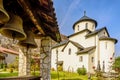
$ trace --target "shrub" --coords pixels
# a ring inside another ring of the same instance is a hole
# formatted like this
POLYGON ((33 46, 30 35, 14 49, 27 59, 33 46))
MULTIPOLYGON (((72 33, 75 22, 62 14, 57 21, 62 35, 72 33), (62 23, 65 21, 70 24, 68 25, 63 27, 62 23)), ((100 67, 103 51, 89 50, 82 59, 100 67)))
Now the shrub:
POLYGON ((6 65, 3 66, 3 71, 6 71, 6 65))
POLYGON ((11 73, 13 73, 13 68, 10 68, 9 71, 11 73))
POLYGON ((77 73, 80 75, 85 75, 86 74, 86 70, 83 66, 83 68, 79 68, 77 69, 77 73))
POLYGON ((0 68, 3 68, 3 65, 5 64, 1 63, 0 66, 0 68))
POLYGON ((51 68, 51 71, 55 71, 55 69, 53 68, 51 68))
POLYGON ((63 71, 63 67, 62 66, 58 66, 58 71, 63 71))
POLYGON ((36 70, 39 71, 40 69, 40 67, 37 63, 36 65, 36 70))
POLYGON ((8 68, 15 68, 14 65, 15 64, 10 63, 12 64, 8 64, 8 68))
POLYGON ((9 71, 11 73, 13 73, 14 68, 15 70, 14 63, 13 65, 12 63, 8 65, 9 71))

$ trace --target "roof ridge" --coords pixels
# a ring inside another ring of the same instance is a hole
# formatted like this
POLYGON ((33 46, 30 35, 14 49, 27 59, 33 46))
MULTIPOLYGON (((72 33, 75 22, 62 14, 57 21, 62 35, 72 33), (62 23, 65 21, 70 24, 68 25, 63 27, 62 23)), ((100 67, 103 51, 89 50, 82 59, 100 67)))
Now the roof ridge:
POLYGON ((84 49, 84 47, 80 44, 76 42, 70 40, 70 42, 72 42, 76 47, 84 49))
POLYGON ((54 48, 65 44, 70 40, 63 40, 65 41, 61 41, 61 42, 54 45, 51 47, 54 48))
POLYGON ((91 35, 95 34, 103 30, 104 29, 106 29, 106 27, 101 27, 103 28, 100 28, 87 34, 86 37, 87 37, 91 35))
POLYGON ((77 56, 78 55, 82 53, 87 53, 89 51, 94 49, 95 48, 97 47, 95 46, 89 46, 91 47, 87 47, 82 50, 77 52, 77 56))
POLYGON ((106 36, 102 36, 98 39, 103 40, 109 40, 107 39, 111 40, 115 40, 115 44, 116 43, 119 41, 117 39, 110 37, 106 36))

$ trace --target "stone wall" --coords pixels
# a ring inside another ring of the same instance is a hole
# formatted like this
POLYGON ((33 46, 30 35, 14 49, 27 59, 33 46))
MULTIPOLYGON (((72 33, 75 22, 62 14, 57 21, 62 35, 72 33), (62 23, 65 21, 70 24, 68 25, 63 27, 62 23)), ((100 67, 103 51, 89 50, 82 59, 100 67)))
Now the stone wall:
MULTIPOLYGON (((51 74, 50 76, 51 62, 51 43, 52 39, 49 37, 41 37, 40 40, 41 40, 40 43, 40 72, 41 80, 50 80, 51 76, 50 78, 51 74)), ((26 51, 24 48, 20 48, 22 49, 19 49, 19 76, 31 75, 30 74, 30 57, 31 51, 29 50, 27 54, 26 51)))
POLYGON ((27 52, 25 48, 20 48, 19 51, 19 76, 31 75, 30 74, 30 55, 31 57, 30 53, 31 54, 29 50, 27 52))
POLYGON ((49 37, 42 37, 41 39, 41 43, 40 56, 40 70, 41 78, 44 80, 50 80, 50 76, 51 62, 51 38, 49 37))

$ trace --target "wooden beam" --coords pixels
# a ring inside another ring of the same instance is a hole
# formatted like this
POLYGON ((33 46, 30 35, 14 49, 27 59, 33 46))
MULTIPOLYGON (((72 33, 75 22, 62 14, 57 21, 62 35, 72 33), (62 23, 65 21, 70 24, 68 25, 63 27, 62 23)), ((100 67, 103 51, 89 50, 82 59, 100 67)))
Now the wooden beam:
POLYGON ((36 20, 35 16, 29 6, 30 5, 26 3, 28 3, 27 0, 18 0, 18 1, 21 6, 26 12, 29 16, 32 21, 39 31, 44 35, 45 35, 45 33, 41 27, 40 22, 39 24, 38 20, 36 20))

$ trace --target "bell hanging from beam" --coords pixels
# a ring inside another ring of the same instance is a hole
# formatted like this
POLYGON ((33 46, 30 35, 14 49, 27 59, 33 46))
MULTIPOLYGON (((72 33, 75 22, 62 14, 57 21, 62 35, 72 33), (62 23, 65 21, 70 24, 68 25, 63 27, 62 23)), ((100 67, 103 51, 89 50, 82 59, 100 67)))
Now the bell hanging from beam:
POLYGON ((23 46, 21 47, 26 47, 28 52, 29 47, 30 48, 37 48, 37 45, 34 39, 34 33, 32 31, 28 30, 26 30, 25 33, 27 34, 27 38, 25 40, 19 41, 18 45, 23 46))
POLYGON ((23 23, 22 19, 18 16, 13 14, 10 14, 11 17, 9 21, 7 22, 9 23, 7 23, 3 26, 0 28, 0 33, 5 36, 13 39, 14 40, 15 39, 20 40, 24 40, 26 37, 26 35, 23 28, 23 23))
POLYGON ((4 8, 3 4, 3 0, 0 0, 0 24, 3 24, 9 21, 10 18, 7 12, 4 8))

